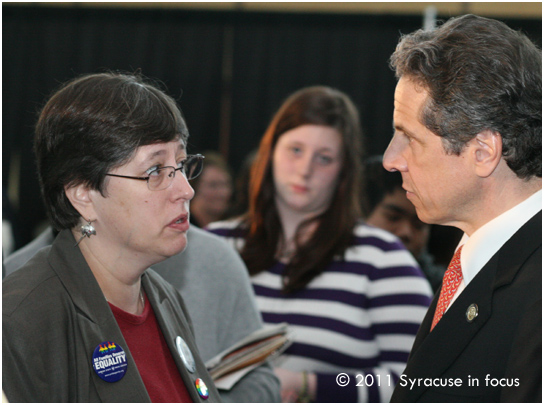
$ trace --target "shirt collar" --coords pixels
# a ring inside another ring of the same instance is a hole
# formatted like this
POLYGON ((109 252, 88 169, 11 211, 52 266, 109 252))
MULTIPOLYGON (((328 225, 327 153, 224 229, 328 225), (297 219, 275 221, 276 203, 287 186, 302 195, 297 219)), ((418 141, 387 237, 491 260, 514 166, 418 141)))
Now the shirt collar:
POLYGON ((514 207, 495 218, 480 228, 470 237, 466 234, 464 234, 458 246, 465 245, 462 250, 461 255, 461 266, 463 275, 463 279, 466 286, 471 281, 498 250, 528 221, 542 209, 542 189, 533 194, 533 195, 514 207))

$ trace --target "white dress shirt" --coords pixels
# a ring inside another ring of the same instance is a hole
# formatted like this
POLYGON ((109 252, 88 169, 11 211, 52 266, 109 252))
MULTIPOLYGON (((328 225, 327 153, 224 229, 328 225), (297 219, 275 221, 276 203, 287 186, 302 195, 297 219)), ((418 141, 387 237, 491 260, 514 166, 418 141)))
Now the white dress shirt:
POLYGON ((480 228, 471 236, 464 234, 459 243, 457 248, 462 245, 464 246, 461 252, 461 266, 463 278, 456 293, 450 303, 448 307, 452 304, 483 267, 508 240, 527 222, 542 209, 542 190, 539 190, 530 197, 514 207, 495 218, 480 228))

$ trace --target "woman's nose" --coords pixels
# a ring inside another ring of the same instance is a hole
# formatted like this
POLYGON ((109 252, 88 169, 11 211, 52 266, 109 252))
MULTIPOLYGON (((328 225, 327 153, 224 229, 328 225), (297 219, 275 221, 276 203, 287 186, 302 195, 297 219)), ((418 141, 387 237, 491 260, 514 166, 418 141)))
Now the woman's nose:
POLYGON ((309 154, 305 154, 305 155, 301 157, 298 161, 298 171, 303 177, 307 177, 311 174, 313 165, 313 157, 309 154))
POLYGON ((176 199, 180 198, 188 201, 192 199, 195 193, 192 187, 184 174, 180 173, 176 173, 171 186, 175 194, 176 199))

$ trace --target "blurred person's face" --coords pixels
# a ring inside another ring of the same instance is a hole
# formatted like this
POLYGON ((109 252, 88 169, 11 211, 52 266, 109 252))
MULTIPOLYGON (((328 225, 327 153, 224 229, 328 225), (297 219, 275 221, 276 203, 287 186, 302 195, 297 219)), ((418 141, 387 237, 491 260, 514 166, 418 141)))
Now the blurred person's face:
POLYGON ((394 125, 395 131, 392 139, 384 155, 384 167, 390 171, 399 171, 402 175, 404 188, 408 199, 414 204, 419 218, 424 222, 445 225, 451 225, 463 228, 459 224, 469 222, 478 208, 478 197, 482 192, 482 185, 474 175, 473 162, 466 147, 459 156, 446 153, 443 144, 442 138, 429 130, 421 123, 421 114, 428 97, 428 92, 418 86, 408 78, 403 76, 398 82, 395 93, 394 125))
POLYGON ((286 132, 280 136, 274 150, 273 157, 273 173, 275 189, 275 200, 279 210, 285 210, 306 216, 319 214, 327 209, 335 192, 342 164, 342 138, 339 132, 331 127, 316 125, 303 125, 286 132))
POLYGON ((430 229, 430 225, 424 223, 418 218, 416 210, 413 204, 407 199, 406 194, 402 188, 396 188, 393 192, 386 194, 383 199, 374 209, 367 219, 368 224, 381 228, 390 232, 399 237, 408 250, 417 258, 423 252, 428 240, 430 229))
MULTIPOLYGON (((148 262, 157 262, 181 252, 185 247, 187 242, 186 233, 189 227, 189 202, 195 194, 183 173, 177 171, 171 185, 164 190, 149 191, 146 181, 114 177, 108 177, 105 196, 96 190, 87 191, 92 209, 89 214, 93 220, 92 224, 96 230, 97 237, 87 239, 88 243, 102 243, 119 261, 127 257, 139 257, 148 262)), ((155 144, 139 147, 136 151, 134 157, 127 163, 110 171, 110 173, 129 176, 146 177, 152 170, 164 166, 177 167, 187 156, 184 146, 178 141, 155 144)))
POLYGON ((204 168, 199 181, 195 199, 198 199, 203 210, 212 215, 220 216, 224 214, 229 207, 230 201, 232 194, 232 180, 230 174, 215 166, 204 166, 204 168))

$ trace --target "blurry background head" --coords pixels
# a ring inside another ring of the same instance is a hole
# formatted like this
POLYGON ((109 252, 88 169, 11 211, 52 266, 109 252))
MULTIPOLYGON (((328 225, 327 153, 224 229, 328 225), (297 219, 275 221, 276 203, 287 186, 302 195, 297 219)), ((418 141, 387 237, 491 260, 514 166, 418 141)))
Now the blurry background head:
POLYGON ((211 151, 204 151, 204 165, 202 173, 194 180, 191 183, 195 191, 195 196, 191 203, 191 218, 192 222, 202 227, 206 226, 211 222, 223 219, 230 207, 233 190, 233 181, 231 171, 225 159, 218 153, 211 151))
POLYGON ((368 214, 366 219, 368 224, 384 229, 399 237, 408 250, 417 258, 425 250, 429 237, 431 226, 423 222, 418 218, 415 207, 408 199, 402 187, 402 175, 398 172, 389 172, 383 167, 381 155, 368 159, 365 166, 366 194, 368 205, 366 210, 368 214))

